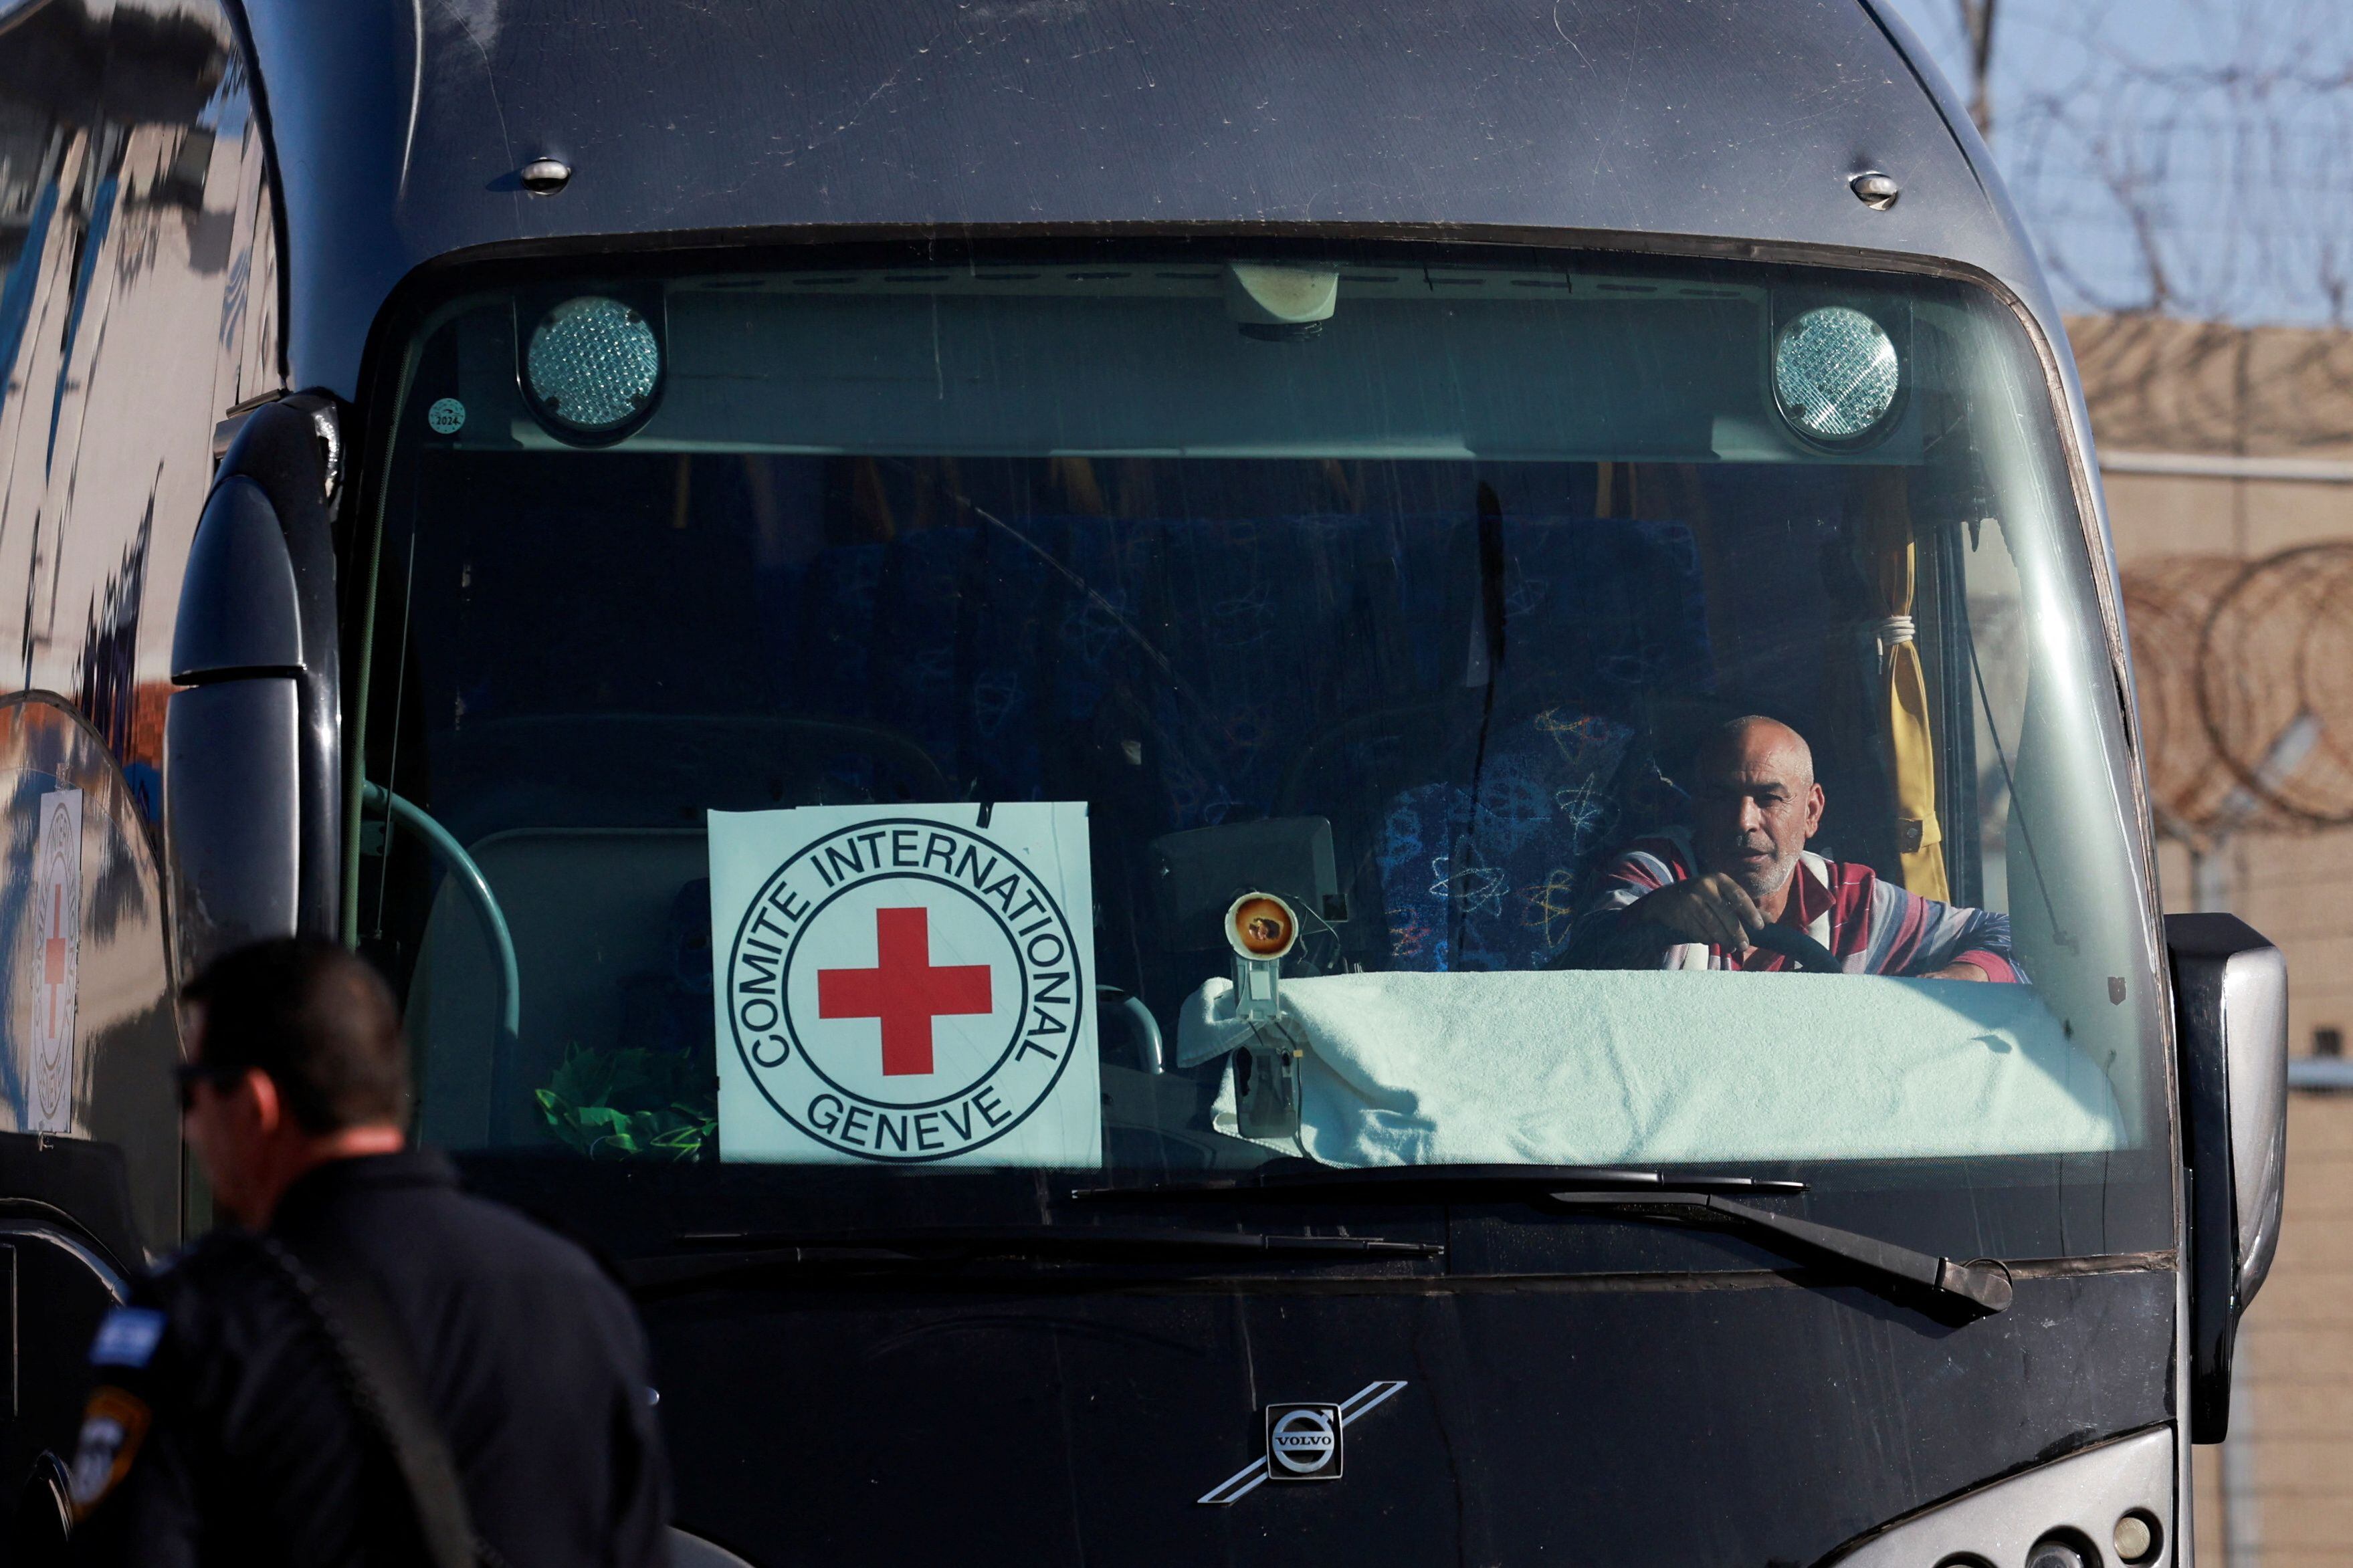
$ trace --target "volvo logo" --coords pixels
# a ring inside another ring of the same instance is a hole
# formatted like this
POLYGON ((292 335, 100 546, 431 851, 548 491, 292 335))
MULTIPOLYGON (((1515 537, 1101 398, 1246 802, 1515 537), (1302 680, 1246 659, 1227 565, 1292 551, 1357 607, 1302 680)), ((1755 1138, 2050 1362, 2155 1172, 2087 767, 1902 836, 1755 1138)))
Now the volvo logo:
POLYGON ((1265 1449, 1252 1462, 1197 1500, 1200 1505, 1229 1506, 1269 1480, 1292 1481, 1338 1479, 1342 1474, 1343 1439, 1348 1426, 1408 1386, 1402 1380, 1372 1383, 1342 1403, 1293 1402, 1271 1405, 1265 1408, 1265 1449))
POLYGON ((1269 1480, 1321 1480, 1340 1479, 1343 1466, 1339 1406, 1330 1404, 1273 1404, 1265 1410, 1269 1480))

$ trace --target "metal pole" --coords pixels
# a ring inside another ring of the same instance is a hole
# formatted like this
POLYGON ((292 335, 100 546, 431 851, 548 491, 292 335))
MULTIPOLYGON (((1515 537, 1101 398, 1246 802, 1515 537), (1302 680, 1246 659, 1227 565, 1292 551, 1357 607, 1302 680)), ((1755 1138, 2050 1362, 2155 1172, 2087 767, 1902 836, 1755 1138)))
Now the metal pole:
POLYGON ((2228 844, 2226 837, 2194 840, 2188 847, 2192 909, 2200 912, 2228 912, 2229 904, 2229 881, 2225 858, 2228 844))

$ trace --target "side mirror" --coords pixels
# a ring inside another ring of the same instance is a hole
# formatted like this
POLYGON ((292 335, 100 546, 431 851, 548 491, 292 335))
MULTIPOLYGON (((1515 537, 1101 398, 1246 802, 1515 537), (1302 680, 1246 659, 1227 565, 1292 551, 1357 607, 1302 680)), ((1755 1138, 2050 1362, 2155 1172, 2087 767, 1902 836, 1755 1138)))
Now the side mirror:
POLYGON ((191 974, 221 952, 251 941, 303 931, 332 933, 339 879, 340 697, 334 563, 328 525, 337 466, 333 406, 327 400, 302 395, 252 409, 227 450, 197 527, 180 595, 171 668, 176 685, 165 719, 164 810, 179 972, 191 974))
POLYGON ((2218 1443, 2227 1436, 2232 1352, 2238 1321, 2263 1282, 2276 1247, 2283 1201, 2285 1146, 2287 978, 2281 952, 2234 915, 2202 913, 2166 916, 2166 931, 2174 983, 2189 1206, 2185 1266, 2189 1271, 2190 1441, 2218 1443))

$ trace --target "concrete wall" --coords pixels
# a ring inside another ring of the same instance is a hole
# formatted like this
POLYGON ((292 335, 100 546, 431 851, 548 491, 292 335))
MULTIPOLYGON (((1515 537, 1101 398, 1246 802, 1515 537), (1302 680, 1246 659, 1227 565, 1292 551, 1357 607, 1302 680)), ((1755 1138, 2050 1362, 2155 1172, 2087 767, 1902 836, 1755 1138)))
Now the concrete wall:
POLYGON ((2269 1281, 2247 1319, 2239 1368, 2242 1392, 2230 1445, 2196 1449, 2198 1563, 2207 1567, 2337 1568, 2353 1561, 2353 1097, 2297 1094, 2291 1099, 2288 1194, 2281 1252, 2269 1281), (2228 1507, 2221 1483, 2226 1451, 2244 1479, 2228 1507), (2225 1529, 2241 1545, 2235 1554, 2225 1550, 2225 1529))
MULTIPOLYGON (((2353 1563, 2353 1096, 2298 1093, 2291 1097, 2286 1215, 2277 1261, 2240 1340, 2240 1388, 2231 1444, 2196 1450, 2197 1561, 2207 1568, 2316 1568, 2353 1563)), ((2104 458, 2154 452, 2324 463, 2353 461, 2353 335, 2111 318, 2070 322, 2104 458)), ((2289 832, 2261 826, 2228 838, 2210 882, 2227 906, 2279 943, 2289 959, 2291 1050, 2308 1053, 2316 1028, 2353 1032, 2353 829, 2289 832)), ((2168 559, 2198 554, 2253 561, 2297 544, 2353 541, 2353 484, 2109 472, 2105 482, 2119 566, 2127 575, 2168 559)), ((2158 853, 2166 909, 2194 908, 2189 853, 2169 842, 2158 853)), ((2155 668, 2155 638, 2136 652, 2145 714, 2159 682, 2185 672, 2155 668)))

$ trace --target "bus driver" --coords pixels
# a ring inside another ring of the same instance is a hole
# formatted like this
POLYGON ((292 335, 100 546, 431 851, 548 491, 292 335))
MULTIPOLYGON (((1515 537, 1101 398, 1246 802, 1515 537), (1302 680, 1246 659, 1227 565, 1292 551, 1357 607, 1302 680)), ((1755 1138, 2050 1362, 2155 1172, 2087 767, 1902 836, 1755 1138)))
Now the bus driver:
POLYGON ((1754 941, 1769 924, 1794 927, 1827 949, 1846 973, 2013 983, 2023 978, 2011 961, 2009 917, 1922 898, 1876 876, 1867 866, 1828 859, 1803 847, 1820 827, 1826 800, 1805 738, 1783 722, 1754 715, 1728 721, 1703 743, 1691 826, 1631 842, 1602 869, 1561 966, 1580 968, 1694 968, 1782 971, 1799 967, 1792 957, 1754 941))

